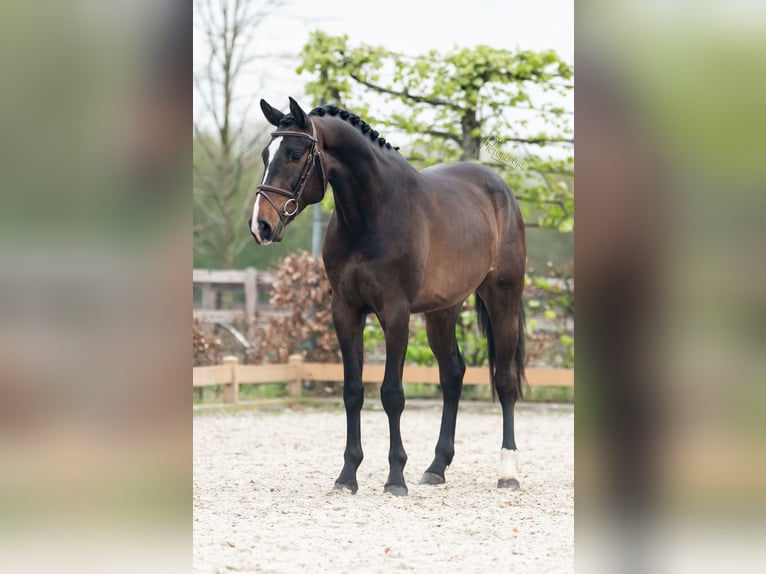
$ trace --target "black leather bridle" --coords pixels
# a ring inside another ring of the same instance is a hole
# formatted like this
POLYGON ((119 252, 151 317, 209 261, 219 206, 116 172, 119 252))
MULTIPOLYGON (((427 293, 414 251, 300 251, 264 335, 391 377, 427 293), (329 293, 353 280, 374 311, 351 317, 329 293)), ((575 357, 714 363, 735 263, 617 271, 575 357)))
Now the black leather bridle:
MULTIPOLYGON (((281 227, 285 226, 288 219, 294 216, 297 212, 299 207, 298 200, 313 170, 315 164, 318 163, 321 172, 322 182, 322 190, 326 189, 327 183, 326 175, 318 146, 314 122, 311 122, 312 134, 300 131, 284 130, 277 130, 271 133, 272 138, 283 136, 291 136, 309 139, 312 143, 309 154, 294 191, 287 190, 267 184, 262 184, 257 186, 256 198, 260 194, 269 203, 279 216, 281 227), (277 208, 273 200, 269 197, 268 193, 278 194, 288 198, 281 210, 277 208)), ((278 235, 279 228, 273 235, 278 235)))

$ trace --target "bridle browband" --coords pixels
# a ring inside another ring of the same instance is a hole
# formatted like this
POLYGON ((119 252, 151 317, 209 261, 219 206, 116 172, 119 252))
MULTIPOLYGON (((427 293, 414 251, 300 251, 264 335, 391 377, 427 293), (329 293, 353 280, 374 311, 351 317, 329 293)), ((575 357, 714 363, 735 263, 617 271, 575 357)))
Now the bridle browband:
POLYGON ((279 216, 281 226, 287 225, 286 219, 294 216, 299 209, 298 201, 307 181, 313 170, 315 163, 319 164, 322 180, 322 190, 326 189, 327 183, 326 175, 318 146, 314 121, 308 120, 311 124, 312 134, 300 131, 284 130, 277 130, 271 133, 271 138, 283 136, 293 136, 309 139, 312 143, 307 160, 304 166, 294 191, 287 190, 267 184, 262 184, 257 186, 256 198, 260 194, 269 203, 279 216), (281 211, 277 207, 266 192, 281 195, 288 198, 281 211), (292 202, 292 209, 288 208, 292 202))

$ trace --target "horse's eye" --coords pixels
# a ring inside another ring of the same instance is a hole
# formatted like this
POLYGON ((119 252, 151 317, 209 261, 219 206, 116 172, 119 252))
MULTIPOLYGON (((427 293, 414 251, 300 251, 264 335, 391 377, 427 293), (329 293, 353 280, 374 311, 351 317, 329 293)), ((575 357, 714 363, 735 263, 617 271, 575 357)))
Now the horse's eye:
POLYGON ((302 153, 300 152, 293 152, 291 156, 291 160, 294 161, 298 161, 301 159, 302 155, 302 153))

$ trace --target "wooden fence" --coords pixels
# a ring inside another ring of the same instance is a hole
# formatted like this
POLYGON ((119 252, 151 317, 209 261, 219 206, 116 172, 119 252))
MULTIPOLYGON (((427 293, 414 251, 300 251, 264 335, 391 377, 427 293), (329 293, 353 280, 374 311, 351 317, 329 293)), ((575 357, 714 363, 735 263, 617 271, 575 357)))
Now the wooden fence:
MULTIPOLYGON (((334 382, 343 382, 343 368, 341 364, 312 363, 304 362, 301 355, 290 355, 288 364, 262 365, 240 365, 238 358, 231 356, 224 358, 222 365, 197 367, 193 368, 193 387, 223 385, 223 402, 236 404, 240 385, 283 382, 288 382, 288 392, 291 397, 300 397, 303 380, 334 382)), ((526 368, 527 383, 531 386, 563 386, 570 387, 574 385, 574 371, 570 369, 540 368, 526 368)), ((403 383, 439 384, 438 366, 404 366, 403 383)), ((463 384, 472 385, 489 385, 489 369, 485 367, 467 367, 463 384)), ((385 366, 380 364, 372 364, 364 366, 363 375, 363 383, 381 383, 385 366)))
POLYGON ((193 316, 204 323, 244 323, 246 330, 247 337, 252 338, 254 334, 254 327, 258 317, 269 315, 268 305, 258 305, 259 292, 270 293, 274 282, 274 277, 272 273, 260 271, 250 267, 245 269, 214 270, 204 269, 193 269, 193 287, 201 290, 201 306, 193 310, 193 316), (222 291, 244 292, 244 309, 218 309, 220 295, 222 291))

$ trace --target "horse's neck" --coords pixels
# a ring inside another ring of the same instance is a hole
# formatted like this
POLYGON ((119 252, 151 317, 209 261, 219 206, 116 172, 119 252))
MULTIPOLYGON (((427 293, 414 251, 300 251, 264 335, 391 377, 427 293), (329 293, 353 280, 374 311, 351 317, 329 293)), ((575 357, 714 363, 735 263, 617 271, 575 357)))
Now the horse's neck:
POLYGON ((368 137, 357 132, 356 128, 342 124, 333 127, 322 123, 322 137, 328 145, 327 153, 333 158, 333 167, 327 177, 333 189, 336 211, 343 226, 351 235, 358 235, 371 229, 376 213, 385 202, 389 201, 420 176, 405 160, 397 161, 396 151, 379 149, 377 144, 371 144, 368 137))
POLYGON ((329 178, 333 191, 336 210, 345 228, 354 235, 368 228, 375 212, 382 201, 382 194, 388 193, 385 184, 385 166, 380 163, 374 153, 370 152, 356 155, 352 153, 338 153, 335 157, 337 163, 329 178))

